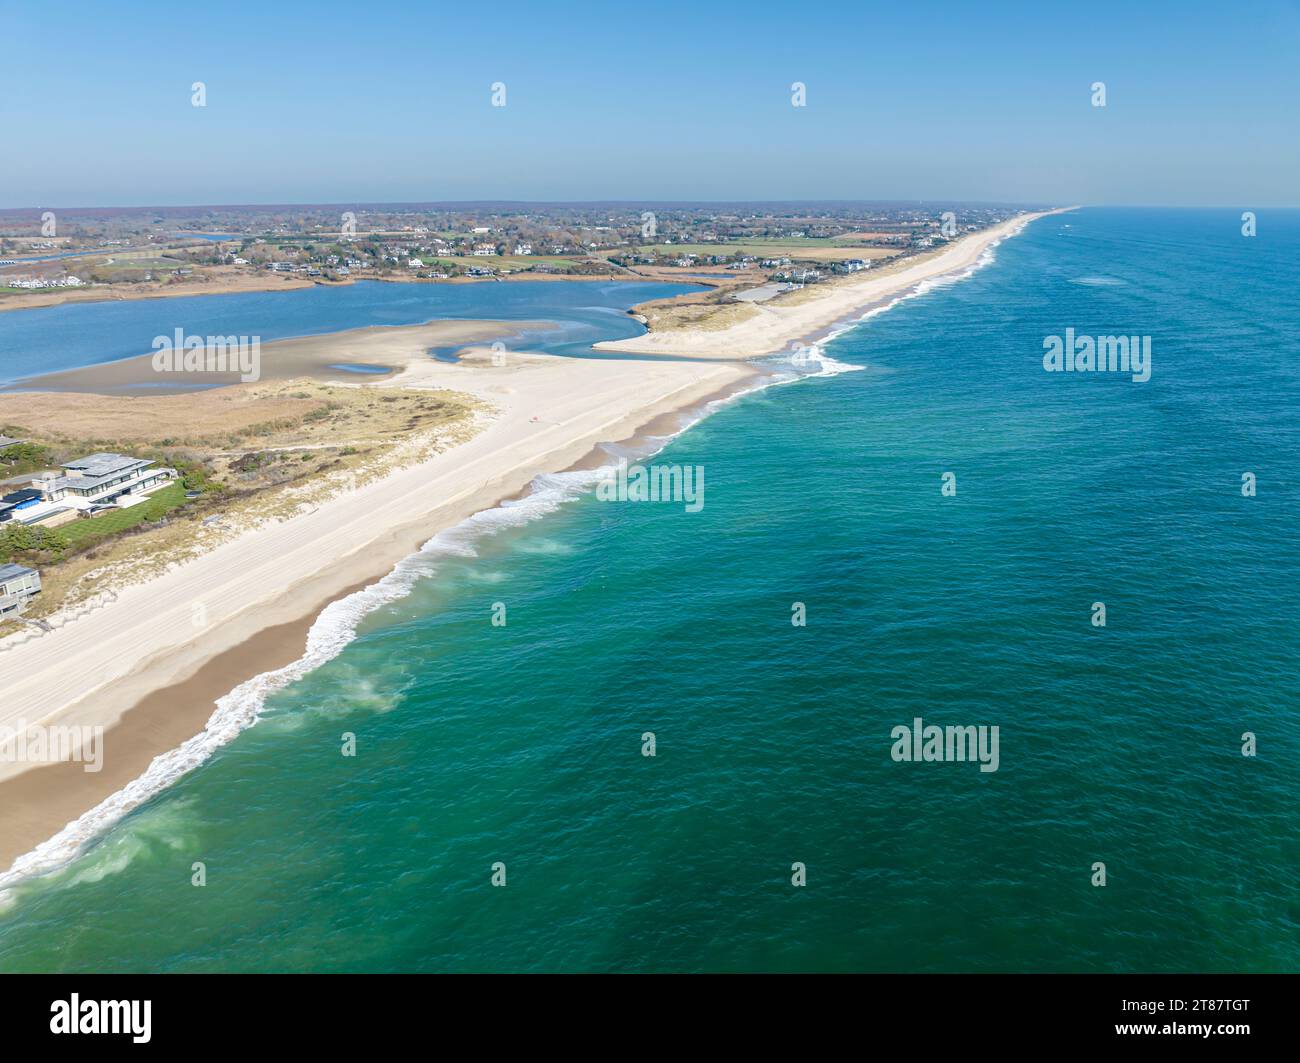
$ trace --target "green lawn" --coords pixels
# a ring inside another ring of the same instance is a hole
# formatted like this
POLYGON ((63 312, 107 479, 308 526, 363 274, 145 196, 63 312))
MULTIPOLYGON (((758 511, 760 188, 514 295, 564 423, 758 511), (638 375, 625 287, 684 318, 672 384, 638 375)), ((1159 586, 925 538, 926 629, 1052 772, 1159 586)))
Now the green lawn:
POLYGON ((186 502, 185 491, 180 482, 175 482, 150 494, 148 501, 127 508, 111 511, 89 519, 79 519, 54 530, 64 534, 73 548, 82 548, 105 539, 123 530, 137 525, 147 520, 155 521, 186 502))
POLYGON ((161 258, 123 258, 116 259, 113 263, 102 263, 96 266, 96 269, 112 271, 127 270, 151 270, 180 268, 190 264, 185 259, 161 258))

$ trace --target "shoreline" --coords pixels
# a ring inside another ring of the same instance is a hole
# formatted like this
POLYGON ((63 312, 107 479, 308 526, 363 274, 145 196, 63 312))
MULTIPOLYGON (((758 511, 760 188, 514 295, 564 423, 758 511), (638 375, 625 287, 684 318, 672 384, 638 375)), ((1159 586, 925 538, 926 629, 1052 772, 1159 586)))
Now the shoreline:
POLYGON ((594 282, 690 283, 712 288, 708 281, 653 277, 625 271, 611 274, 562 274, 522 272, 488 277, 425 278, 405 276, 363 276, 336 281, 298 279, 282 274, 272 274, 265 280, 255 275, 248 275, 248 283, 236 284, 198 281, 190 285, 167 285, 140 291, 123 290, 98 292, 91 286, 67 289, 35 289, 31 295, 10 295, 0 297, 0 312, 44 309, 75 304, 278 292, 301 291, 313 288, 344 288, 360 283, 423 284, 468 284, 523 281, 538 282, 572 281, 594 282))
MULTIPOLYGON (((687 412, 750 390, 760 372, 743 360, 770 354, 816 329, 837 334, 922 284, 972 269, 990 247, 1052 211, 1019 217, 892 275, 820 291, 779 319, 781 340, 771 349, 772 325, 754 331, 751 319, 726 330, 678 330, 594 345, 632 356, 623 360, 571 359, 512 353, 510 371, 491 368, 481 355, 452 366, 417 358, 375 387, 422 387, 463 392, 497 409, 497 415, 469 441, 323 504, 317 510, 253 531, 145 584, 132 586, 100 612, 0 654, 22 677, 0 720, 104 726, 104 772, 87 774, 78 763, 23 765, 0 763, 0 800, 8 812, 0 832, 0 882, 52 870, 75 853, 41 854, 41 849, 76 829, 78 820, 119 795, 153 765, 207 734, 218 701, 251 680, 289 669, 306 657, 308 636, 328 608, 376 585, 438 534, 528 492, 538 474, 596 468, 601 444, 676 434, 669 423, 687 412), (191 606, 202 599, 215 616, 201 632, 191 627, 191 606), (412 488, 432 497, 420 506, 401 505, 412 488), (362 541, 348 537, 373 521, 377 528, 362 541)), ((115 811, 110 823, 152 795, 152 791, 115 811)), ((84 845, 108 824, 64 843, 84 845)), ((840 371, 823 360, 823 373, 840 371)))
MULTIPOLYGON (((489 345, 494 341, 517 340, 524 334, 558 327, 550 321, 440 318, 413 325, 367 325, 331 332, 279 338, 262 343, 258 382, 304 378, 351 384, 393 381, 409 362, 432 348, 489 345), (340 362, 382 370, 367 378, 335 368, 340 362)), ((152 369, 153 354, 138 354, 64 370, 57 370, 0 384, 0 396, 30 393, 82 393, 123 396, 184 394, 195 389, 240 385, 240 373, 176 372, 167 375, 168 386, 158 386, 158 373, 152 369)))
MULTIPOLYGON (((515 355, 517 371, 531 378, 546 377, 550 392, 569 395, 576 415, 556 424, 533 424, 515 404, 471 439, 430 459, 327 502, 311 513, 256 530, 150 582, 129 587, 116 602, 93 615, 0 654, 16 673, 33 671, 0 720, 104 727, 103 771, 87 774, 79 763, 31 764, 0 763, 0 802, 7 811, 0 832, 0 882, 20 870, 10 867, 138 779, 157 758, 204 734, 218 700, 248 681, 294 664, 305 656, 307 635, 326 608, 386 577, 434 536, 526 492, 537 475, 585 467, 604 443, 625 443, 664 425, 666 419, 726 396, 758 375, 750 366, 695 363, 565 360, 543 355, 515 355), (372 511, 371 498, 392 494, 386 504, 398 517, 364 542, 335 555, 322 567, 310 556, 330 549, 316 537, 306 544, 307 557, 286 558, 284 544, 300 538, 307 521, 323 527, 372 511), (242 599, 196 636, 182 620, 186 637, 176 638, 178 615, 189 618, 195 588, 209 586, 211 570, 216 569, 222 595, 242 599), (252 599, 229 578, 229 569, 254 547, 266 571, 286 580, 252 599), (410 512, 399 495, 409 483, 430 487, 434 467, 463 488, 410 512), (173 623, 138 612, 150 593, 166 582, 173 623), (519 461, 520 429, 530 436, 560 435, 519 461), (81 662, 115 672, 99 683, 76 682, 81 662), (588 390, 608 398, 611 390, 622 399, 611 413, 585 401, 588 390), (476 453, 468 464, 487 466, 479 474, 463 475, 466 450, 476 453), (657 388, 646 402, 646 375, 657 388), (118 622, 126 622, 135 632, 117 633, 118 622), (48 712, 51 697, 63 706, 48 712)), ((488 379, 500 370, 412 363, 390 384, 456 389, 456 373, 488 379)), ((21 869, 22 877, 47 868, 21 869)))
POLYGON ((616 353, 741 360, 779 353, 796 344, 809 343, 853 324, 864 315, 929 282, 954 276, 977 265, 986 252, 1041 218, 1077 209, 1070 207, 1025 214, 964 237, 926 258, 901 262, 894 271, 887 266, 879 272, 868 271, 863 277, 802 288, 791 294, 797 298, 784 302, 779 299, 769 304, 752 304, 752 314, 724 328, 690 327, 651 330, 635 338, 597 342, 594 349, 616 353))

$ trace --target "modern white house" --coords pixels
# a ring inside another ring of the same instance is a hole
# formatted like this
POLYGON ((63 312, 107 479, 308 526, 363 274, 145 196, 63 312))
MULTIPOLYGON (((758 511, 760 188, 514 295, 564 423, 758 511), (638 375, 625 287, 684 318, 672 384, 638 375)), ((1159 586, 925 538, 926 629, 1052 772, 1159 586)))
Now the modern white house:
POLYGON ((2 564, 0 568, 0 617, 11 616, 22 610, 41 589, 40 575, 36 570, 15 564, 2 564))
POLYGON ((61 475, 49 475, 33 478, 33 488, 41 493, 43 504, 58 503, 62 506, 83 509, 109 504, 128 506, 142 500, 143 495, 175 479, 177 470, 157 466, 153 460, 112 453, 98 453, 64 464, 61 475))

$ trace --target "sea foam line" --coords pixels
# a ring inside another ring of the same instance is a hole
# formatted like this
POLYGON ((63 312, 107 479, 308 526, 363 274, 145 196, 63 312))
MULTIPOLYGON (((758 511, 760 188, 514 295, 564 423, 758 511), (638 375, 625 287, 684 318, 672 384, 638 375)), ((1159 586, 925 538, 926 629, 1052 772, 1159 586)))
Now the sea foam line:
MULTIPOLYGON (((338 656, 355 637, 360 624, 369 614, 408 595, 419 580, 435 574, 439 558, 476 556, 475 539, 531 523, 594 488, 616 466, 604 463, 597 468, 536 475, 524 496, 476 513, 432 537, 378 581, 326 606, 309 629, 304 655, 285 667, 254 676, 220 698, 203 731, 174 749, 156 756, 141 775, 63 828, 58 833, 18 859, 0 877, 0 910, 4 909, 10 891, 17 883, 59 870, 82 854, 88 845, 133 811, 189 773, 259 720, 268 698, 338 656)), ((648 437, 648 448, 630 448, 624 452, 639 459, 659 451, 676 437, 730 399, 712 401, 684 413, 682 428, 666 436, 648 437)))
POLYGON ((9 889, 20 881, 55 871, 80 855, 84 848, 132 811, 209 759, 214 753, 257 722, 268 698, 339 655, 354 638, 362 620, 381 607, 407 596, 419 580, 434 573, 441 557, 475 557, 474 539, 531 522, 595 486, 608 467, 598 469, 539 475, 532 481, 527 495, 474 514, 452 527, 436 534, 375 583, 327 605, 309 629, 304 655, 287 666, 250 678, 219 699, 203 731, 176 748, 156 756, 142 774, 26 854, 0 876, 0 903, 9 889))
MULTIPOLYGON (((142 774, 13 863, 9 870, 0 874, 0 911, 9 906, 12 888, 20 882, 57 871, 76 859, 88 846, 134 810, 196 768, 259 720, 268 698, 338 656, 354 638, 363 619, 385 605, 407 596, 419 580, 435 574, 439 557, 474 558, 476 538, 530 523, 594 488, 614 465, 539 475, 531 481, 527 495, 474 514, 453 527, 437 533, 375 583, 327 605, 309 629, 304 655, 287 666, 249 678, 219 700, 203 731, 174 749, 156 756, 142 774)), ((679 429, 664 436, 649 436, 643 449, 606 444, 601 448, 612 457, 641 458, 652 456, 695 424, 742 397, 770 387, 868 368, 839 361, 825 354, 822 346, 899 303, 960 281, 994 261, 993 249, 1004 240, 1023 231, 1023 224, 991 243, 974 263, 962 271, 922 281, 904 293, 835 329, 810 346, 804 357, 819 368, 814 372, 803 372, 793 359, 765 363, 774 370, 752 386, 682 411, 679 429)))
MULTIPOLYGON (((879 305, 844 323, 833 327, 812 345, 819 350, 819 345, 830 342, 876 316, 882 314, 908 300, 920 297, 938 289, 949 287, 969 278, 981 269, 996 261, 995 249, 1004 241, 1021 233, 1028 223, 1028 218, 990 243, 971 265, 934 277, 923 280, 879 305)), ((851 366, 856 369, 867 368, 862 366, 851 366)), ((835 362, 836 367, 846 364, 835 362)))

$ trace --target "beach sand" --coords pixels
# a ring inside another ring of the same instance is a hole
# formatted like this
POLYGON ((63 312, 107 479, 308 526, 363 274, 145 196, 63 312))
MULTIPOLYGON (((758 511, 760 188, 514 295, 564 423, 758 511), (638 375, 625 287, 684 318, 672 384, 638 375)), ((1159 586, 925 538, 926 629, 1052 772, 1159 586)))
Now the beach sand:
MULTIPOLYGON (((105 727, 103 771, 86 773, 80 764, 42 765, 0 762, 0 869, 142 773, 152 758, 202 730, 218 698, 246 679, 295 660, 303 654, 306 631, 325 605, 381 577, 435 533, 523 491, 538 473, 560 471, 582 462, 602 442, 626 440, 647 425, 726 391, 755 374, 749 366, 705 362, 578 359, 510 352, 499 366, 486 350, 455 365, 418 356, 398 376, 379 384, 466 392, 496 408, 495 418, 467 442, 334 498, 307 513, 250 532, 182 566, 120 592, 115 602, 28 642, 0 651, 6 694, 0 713, 0 726, 50 724, 105 727)), ((410 337, 393 337, 389 341, 410 347, 410 337)))
MULTIPOLYGON (((432 348, 512 340, 525 331, 555 327, 549 322, 535 321, 447 320, 411 326, 378 326, 342 331, 326 335, 289 338, 261 343, 260 380, 312 379, 355 383, 383 379, 382 372, 367 376, 333 367, 343 364, 397 371, 432 348)), ((158 372, 153 366, 151 353, 139 356, 26 378, 5 390, 79 392, 108 395, 131 394, 163 395, 240 383, 238 372, 158 372)))
POLYGON ((267 345, 291 350, 297 364, 357 361, 406 367, 372 386, 434 388, 468 393, 496 411, 474 438, 288 519, 258 528, 158 577, 123 590, 115 601, 43 636, 0 651, 6 696, 0 708, 0 726, 41 723, 106 727, 103 771, 87 774, 79 763, 38 766, 0 762, 0 869, 142 774, 152 759, 202 730, 218 699, 243 681, 301 658, 307 632, 325 605, 383 576, 433 534, 523 491, 537 474, 593 464, 597 444, 674 430, 676 413, 746 386, 757 371, 734 360, 768 354, 809 339, 928 279, 966 270, 995 242, 1042 215, 1025 215, 888 274, 803 290, 802 299, 723 329, 678 329, 598 345, 634 357, 580 360, 508 351, 497 365, 488 350, 469 351, 458 365, 428 359, 428 327, 365 330, 267 345), (680 357, 637 360, 636 352, 680 357))
POLYGON ((743 319, 721 328, 684 328, 653 331, 639 337, 598 343, 596 348, 608 351, 720 359, 746 359, 787 350, 791 344, 813 342, 836 327, 926 281, 963 271, 973 266, 990 247, 1036 219, 1054 211, 1026 214, 960 239, 936 253, 887 266, 883 269, 802 289, 769 303, 754 303, 743 319))

